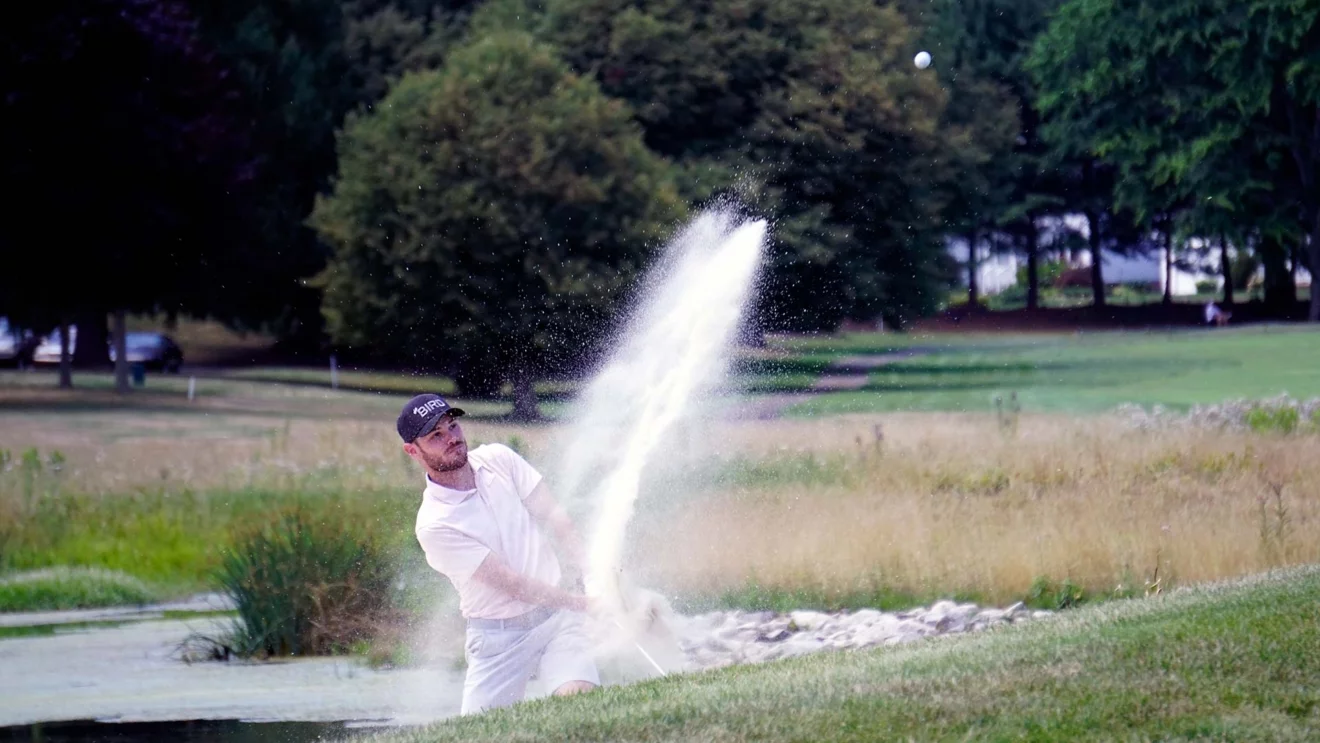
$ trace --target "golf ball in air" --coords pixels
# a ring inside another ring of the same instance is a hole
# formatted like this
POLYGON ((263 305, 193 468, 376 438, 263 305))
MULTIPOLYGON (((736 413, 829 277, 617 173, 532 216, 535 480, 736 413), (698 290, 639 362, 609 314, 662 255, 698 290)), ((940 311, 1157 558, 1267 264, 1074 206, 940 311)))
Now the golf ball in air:
POLYGON ((914 64, 920 69, 926 69, 931 63, 932 59, 930 53, 923 51, 917 54, 914 59, 914 64))

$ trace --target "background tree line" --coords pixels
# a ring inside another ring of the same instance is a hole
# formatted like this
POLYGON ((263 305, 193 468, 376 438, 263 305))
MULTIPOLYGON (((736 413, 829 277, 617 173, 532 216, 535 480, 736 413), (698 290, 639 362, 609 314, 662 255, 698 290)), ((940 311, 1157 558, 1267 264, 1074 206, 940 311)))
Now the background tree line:
MULTIPOLYGON (((41 331, 76 322, 80 363, 105 362, 106 318, 136 312, 196 315, 275 332, 294 350, 331 345, 350 357, 454 373, 468 394, 492 394, 508 382, 527 393, 533 376, 572 371, 586 360, 664 237, 694 208, 729 198, 774 219, 774 242, 753 317, 765 329, 830 330, 847 318, 876 319, 898 329, 938 308, 961 271, 977 304, 976 252, 958 266, 945 250, 948 236, 1025 258, 1028 308, 1040 302, 1043 221, 1066 213, 1085 216, 1095 306, 1105 305, 1102 254, 1166 248, 1170 258, 1221 250, 1226 301, 1233 302, 1234 267, 1264 268, 1266 304, 1281 317, 1295 309, 1297 268, 1320 269, 1320 75, 1316 4, 1305 0, 893 0, 542 0, 236 0, 222 4, 178 0, 57 0, 13 9, 3 31, 0 126, 11 217, 1 230, 0 312, 41 331), (910 63, 917 50, 932 50, 936 65, 922 72, 910 63)), ((1320 290, 1312 286, 1309 319, 1320 320, 1320 290)))

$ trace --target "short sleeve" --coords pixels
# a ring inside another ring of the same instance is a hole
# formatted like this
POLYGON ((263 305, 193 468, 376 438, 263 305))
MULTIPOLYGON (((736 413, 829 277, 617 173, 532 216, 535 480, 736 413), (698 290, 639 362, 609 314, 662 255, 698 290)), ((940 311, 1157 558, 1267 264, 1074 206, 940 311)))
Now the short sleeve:
POLYGON ((437 571, 458 582, 468 581, 490 552, 490 549, 475 538, 461 531, 448 527, 428 527, 417 530, 417 537, 425 553, 428 564, 437 571))
POLYGON ((506 473, 512 481, 520 499, 526 499, 543 479, 541 474, 517 452, 507 446, 499 445, 501 459, 506 473))

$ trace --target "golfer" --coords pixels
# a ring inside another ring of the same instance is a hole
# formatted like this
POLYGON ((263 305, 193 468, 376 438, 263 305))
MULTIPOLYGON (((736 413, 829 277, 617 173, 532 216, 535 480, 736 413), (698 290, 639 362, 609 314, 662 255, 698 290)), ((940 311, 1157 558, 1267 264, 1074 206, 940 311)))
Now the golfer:
POLYGON ((435 394, 422 394, 407 402, 396 421, 405 452, 425 469, 426 481, 414 531, 431 567, 447 577, 460 595, 460 611, 467 621, 465 652, 467 667, 461 710, 464 715, 521 701, 528 681, 537 675, 557 696, 590 690, 599 685, 598 671, 591 656, 592 645, 585 628, 585 613, 595 608, 593 599, 561 588, 561 566, 542 530, 546 526, 564 551, 571 580, 580 586, 583 550, 574 526, 533 467, 509 447, 490 443, 469 451, 458 418, 465 413, 435 394))

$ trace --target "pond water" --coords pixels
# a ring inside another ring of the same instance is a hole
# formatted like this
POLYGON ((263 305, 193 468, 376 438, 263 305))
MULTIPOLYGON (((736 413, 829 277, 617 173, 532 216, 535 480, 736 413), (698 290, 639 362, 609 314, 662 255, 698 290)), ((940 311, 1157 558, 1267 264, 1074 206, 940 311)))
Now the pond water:
POLYGON ((116 740, 137 738, 93 737, 58 738, 62 729, 72 735, 114 736, 133 729, 169 731, 179 739, 178 730, 196 729, 211 737, 187 740, 273 740, 302 743, 337 727, 431 722, 458 713, 463 673, 453 668, 372 669, 352 657, 318 658, 261 662, 182 662, 177 650, 193 632, 215 636, 226 627, 227 618, 199 617, 192 619, 158 619, 103 626, 68 625, 45 632, 0 640, 0 728, 10 731, 3 740, 116 740), (178 729, 119 727, 144 723, 173 723, 179 721, 197 721, 178 729), (288 728, 265 727, 277 723, 292 723, 288 728), (75 723, 84 727, 60 728, 75 723), (205 722, 243 720, 255 722, 205 722), (43 724, 39 731, 28 726, 43 724))

